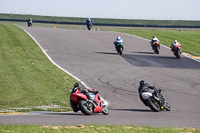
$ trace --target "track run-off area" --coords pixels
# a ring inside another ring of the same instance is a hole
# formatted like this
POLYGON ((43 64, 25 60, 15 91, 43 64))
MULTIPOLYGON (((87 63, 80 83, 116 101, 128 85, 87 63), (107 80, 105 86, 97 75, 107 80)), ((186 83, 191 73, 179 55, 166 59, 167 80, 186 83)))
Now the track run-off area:
POLYGON ((170 49, 163 46, 161 46, 160 53, 159 55, 154 54, 152 49, 148 40, 135 36, 121 33, 106 31, 92 31, 82 30, 42 28, 32 27, 30 28, 24 27, 22 28, 32 36, 46 53, 58 66, 67 71, 79 79, 91 88, 99 90, 101 96, 109 102, 110 115, 106 115, 100 114, 96 114, 89 116, 84 115, 80 112, 76 113, 72 112, 52 113, 36 113, 32 112, 23 114, 8 114, 0 115, 0 124, 22 124, 45 125, 61 125, 66 124, 70 125, 79 124, 105 124, 128 125, 163 127, 200 127, 200 63, 183 55, 182 54, 181 59, 176 59, 170 49), (163 93, 167 101, 171 106, 172 111, 153 112, 140 101, 138 94, 139 80, 144 80, 148 83, 164 90, 163 93), (118 55, 115 50, 113 42, 117 35, 122 37, 124 41, 124 52, 122 56, 118 55))

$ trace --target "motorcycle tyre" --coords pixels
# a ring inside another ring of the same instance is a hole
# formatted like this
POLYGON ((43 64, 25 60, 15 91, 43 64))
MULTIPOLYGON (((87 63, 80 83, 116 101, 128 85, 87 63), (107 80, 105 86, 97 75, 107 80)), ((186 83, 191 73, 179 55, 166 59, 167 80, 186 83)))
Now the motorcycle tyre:
POLYGON ((178 52, 176 56, 178 60, 179 58, 180 60, 180 53, 178 52))
POLYGON ((159 54, 159 48, 157 47, 155 47, 155 53, 158 54, 159 54))
POLYGON ((167 111, 171 111, 171 109, 170 105, 166 102, 166 109, 167 111))
POLYGON ((86 115, 92 115, 93 113, 93 108, 89 108, 91 109, 89 111, 88 108, 85 104, 87 104, 87 101, 85 100, 80 100, 78 104, 79 104, 79 107, 82 113, 84 113, 86 115))
POLYGON ((120 47, 118 48, 118 52, 121 56, 123 53, 122 52, 122 48, 120 47))
POLYGON ((108 115, 109 113, 109 111, 107 107, 106 106, 102 108, 102 112, 104 115, 108 115))
MULTIPOLYGON (((159 112, 160 110, 160 105, 158 104, 159 107, 156 107, 154 103, 151 101, 155 99, 150 98, 148 99, 147 100, 147 104, 151 109, 152 110, 155 112, 159 112)), ((156 103, 157 103, 157 102, 156 101, 156 103)))

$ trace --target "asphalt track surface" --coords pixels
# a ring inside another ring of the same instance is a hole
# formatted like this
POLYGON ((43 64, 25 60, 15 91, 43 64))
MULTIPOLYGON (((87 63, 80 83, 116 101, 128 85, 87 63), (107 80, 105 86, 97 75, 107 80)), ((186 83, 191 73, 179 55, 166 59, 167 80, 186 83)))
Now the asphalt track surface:
POLYGON ((102 97, 106 99, 109 103, 110 114, 108 116, 101 114, 97 114, 89 116, 84 115, 80 112, 76 113, 72 112, 54 113, 36 113, 12 115, 0 115, 0 124, 22 124, 45 125, 57 125, 92 124, 105 124, 128 125, 148 126, 159 127, 200 127, 200 63, 182 55, 180 59, 176 59, 168 47, 161 46, 161 50, 159 55, 154 54, 151 48, 148 40, 126 34, 114 32, 77 30, 41 28, 34 27, 30 28, 24 27, 24 29, 33 36, 55 63, 72 74, 80 79, 91 88, 98 89, 102 97), (153 112, 140 101, 137 91, 139 85, 139 81, 143 79, 148 83, 164 90, 164 95, 166 99, 171 106, 172 110, 170 112, 166 111, 157 113, 153 112), (124 40, 125 47, 124 54, 121 56, 117 54, 114 48, 113 42, 117 35, 121 35, 124 40))

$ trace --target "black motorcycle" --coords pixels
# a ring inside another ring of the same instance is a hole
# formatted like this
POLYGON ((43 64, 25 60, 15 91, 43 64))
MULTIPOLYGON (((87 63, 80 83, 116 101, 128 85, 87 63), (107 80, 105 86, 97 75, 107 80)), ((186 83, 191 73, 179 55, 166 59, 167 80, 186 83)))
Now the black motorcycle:
POLYGON ((152 110, 152 111, 157 112, 165 110, 170 111, 171 109, 170 105, 167 103, 162 93, 162 90, 160 89, 155 88, 154 86, 150 86, 146 83, 143 82, 145 81, 140 81, 140 86, 138 90, 139 92, 139 96, 142 102, 152 110), (144 88, 143 86, 144 84, 144 88))
POLYGON ((32 27, 32 22, 30 21, 26 22, 28 23, 28 27, 32 27))
POLYGON ((114 42, 116 50, 121 56, 123 53, 124 48, 123 43, 120 43, 114 42))
POLYGON ((92 26, 92 24, 87 24, 88 31, 89 30, 91 30, 92 26))

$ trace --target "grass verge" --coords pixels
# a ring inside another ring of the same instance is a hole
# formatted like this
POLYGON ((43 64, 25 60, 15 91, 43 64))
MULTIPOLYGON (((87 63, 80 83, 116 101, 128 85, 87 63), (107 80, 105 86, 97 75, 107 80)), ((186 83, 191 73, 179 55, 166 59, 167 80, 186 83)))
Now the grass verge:
MULTIPOLYGON (((26 23, 11 22, 7 24, 4 22, 0 22, 4 24, 0 24, 0 47, 2 51, 0 54, 0 93, 0 111, 7 112, 13 110, 20 111, 43 110, 63 111, 69 108, 69 89, 73 87, 73 85, 76 81, 52 64, 44 55, 40 49, 34 41, 22 30, 14 25, 22 26, 26 26, 26 23), (57 108, 53 108, 56 106, 57 108)), ((160 39, 161 43, 167 46, 176 38, 183 46, 183 51, 189 53, 193 55, 200 56, 200 49, 197 48, 200 47, 200 42, 199 38, 200 34, 200 31, 196 29, 195 30, 187 29, 181 32, 176 29, 163 29, 141 28, 107 27, 100 26, 96 27, 93 28, 98 28, 102 30, 116 31, 135 35, 140 36, 144 38, 151 39, 152 35, 156 35, 160 39)), ((86 26, 68 25, 57 25, 56 24, 57 28, 78 29, 86 29, 86 26)), ((50 24, 34 24, 34 26, 47 27, 51 28, 54 26, 50 24)))
POLYGON ((200 131, 200 129, 198 128, 164 128, 146 127, 139 127, 126 125, 124 126, 106 125, 89 125, 67 126, 40 126, 22 125, 0 125, 0 132, 3 133, 13 132, 14 133, 33 133, 37 132, 52 133, 75 133, 79 132, 84 133, 97 133, 95 132, 102 133, 123 133, 121 132, 128 133, 199 133, 200 131))
MULTIPOLYGON (((128 24, 143 25, 145 28, 145 25, 151 25, 166 26, 170 26, 174 25, 179 26, 200 26, 200 21, 196 21, 180 20, 149 20, 131 19, 118 19, 100 18, 92 18, 93 23, 106 24, 128 24)), ((49 16, 31 15, 13 14, 6 14, 0 13, 0 19, 14 19, 27 20, 31 17, 33 20, 34 23, 34 20, 50 21, 59 22, 74 22, 85 23, 85 22, 87 18, 77 17, 65 17, 49 16)))
POLYGON ((1 48, 0 57, 0 110, 16 108, 17 112, 20 108, 18 107, 27 107, 23 110, 34 108, 37 106, 46 105, 58 105, 68 111, 69 105, 69 97, 70 91, 68 90, 74 86, 75 80, 64 72, 52 64, 43 53, 36 43, 21 29, 15 26, 9 25, 4 25, 0 24, 0 50, 1 48))

